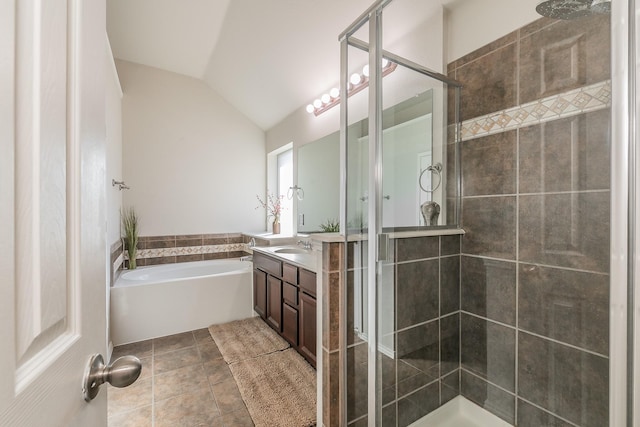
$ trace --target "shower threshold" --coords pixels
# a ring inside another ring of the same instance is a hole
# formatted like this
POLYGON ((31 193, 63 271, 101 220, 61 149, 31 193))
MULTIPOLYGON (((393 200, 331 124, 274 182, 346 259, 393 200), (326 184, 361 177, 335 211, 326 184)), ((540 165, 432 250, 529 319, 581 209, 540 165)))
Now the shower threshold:
POLYGON ((512 427, 512 425, 501 419, 465 398, 461 396, 457 397, 431 413, 411 424, 409 427, 512 427))

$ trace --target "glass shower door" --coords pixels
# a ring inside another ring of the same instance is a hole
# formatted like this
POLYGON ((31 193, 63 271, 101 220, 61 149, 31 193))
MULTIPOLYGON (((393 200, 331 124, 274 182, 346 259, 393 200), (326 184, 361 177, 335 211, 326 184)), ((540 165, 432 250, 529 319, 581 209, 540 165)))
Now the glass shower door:
MULTIPOLYGON (((381 49, 381 10, 371 13, 361 27, 342 41, 342 86, 352 89, 363 82, 369 87, 352 97, 343 92, 341 139, 345 161, 345 211, 343 215, 347 248, 347 273, 346 310, 348 319, 345 341, 346 423, 391 426, 406 426, 448 400, 440 394, 453 395, 457 394, 457 373, 448 391, 447 377, 451 372, 440 366, 458 366, 457 358, 447 365, 440 355, 440 337, 457 341, 458 315, 440 319, 439 300, 439 236, 429 237, 435 231, 457 225, 457 151, 454 134, 455 126, 448 130, 448 121, 457 122, 456 107, 447 115, 448 83, 446 78, 402 57, 381 49), (441 324, 449 328, 441 333, 441 324)), ((453 89, 450 99, 457 101, 457 91, 453 89)))
MULTIPOLYGON (((635 203, 636 193, 627 190, 627 161, 634 155, 635 128, 629 130, 628 97, 626 70, 628 35, 626 1, 612 3, 612 23, 606 15, 595 15, 579 20, 558 21, 531 15, 518 24, 518 29, 449 62, 448 73, 466 84, 462 102, 465 113, 458 142, 449 142, 447 125, 459 123, 456 115, 447 86, 432 86, 432 106, 445 106, 439 120, 431 111, 431 145, 442 144, 441 151, 423 149, 412 162, 402 161, 403 146, 411 144, 406 129, 426 123, 388 114, 389 109, 410 99, 390 83, 406 69, 422 73, 386 52, 379 20, 391 1, 379 1, 343 35, 343 84, 363 65, 382 67, 383 57, 397 64, 397 69, 382 79, 370 73, 367 90, 348 99, 344 89, 342 131, 346 175, 344 188, 348 286, 345 293, 347 304, 345 414, 343 425, 406 426, 454 396, 513 425, 630 426, 636 412, 628 373, 626 327, 635 326, 629 301, 633 271, 626 261, 632 240, 626 202, 635 203), (443 282, 422 268, 438 258, 441 275, 445 265, 445 236, 439 236, 439 256, 435 256, 433 236, 408 237, 408 233, 422 231, 426 221, 415 211, 430 201, 441 205, 438 226, 455 225, 461 217, 466 233, 463 246, 457 239, 458 279, 457 312, 447 312, 443 282), (550 106, 559 108, 558 116, 534 116, 550 106), (425 277, 440 281, 439 295, 429 285, 425 277), (406 183, 415 169, 421 175, 412 186, 406 183), (501 112, 499 128, 486 121, 501 112), (461 213, 454 202, 459 196, 464 207, 461 213), (421 222, 410 224, 410 216, 421 222), (413 200, 405 199, 414 190, 413 200)), ((460 18, 478 2, 456 2, 460 18)), ((473 33, 472 29, 460 24, 455 31, 473 33)))

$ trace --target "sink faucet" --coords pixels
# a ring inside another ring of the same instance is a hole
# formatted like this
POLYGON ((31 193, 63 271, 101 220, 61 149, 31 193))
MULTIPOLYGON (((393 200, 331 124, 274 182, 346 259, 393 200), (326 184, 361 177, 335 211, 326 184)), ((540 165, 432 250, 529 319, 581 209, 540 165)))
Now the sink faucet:
POLYGON ((255 238, 252 237, 249 243, 249 247, 251 248, 256 246, 256 243, 255 238))
POLYGON ((311 241, 306 241, 300 240, 296 243, 299 245, 304 249, 306 250, 310 250, 312 249, 312 245, 311 241))

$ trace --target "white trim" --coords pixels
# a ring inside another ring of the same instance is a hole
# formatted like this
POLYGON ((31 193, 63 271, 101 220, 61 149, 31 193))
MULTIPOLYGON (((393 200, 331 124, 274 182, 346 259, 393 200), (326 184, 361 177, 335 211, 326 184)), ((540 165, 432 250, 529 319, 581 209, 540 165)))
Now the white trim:
POLYGON ((112 50, 108 35, 109 34, 105 33, 107 56, 109 60, 117 86, 119 93, 120 98, 124 97, 123 96, 123 92, 116 66, 115 62, 115 58, 112 50))
MULTIPOLYGON (((293 142, 290 142, 272 151, 267 154, 267 185, 265 193, 262 197, 264 201, 268 195, 270 193, 277 194, 278 178, 278 168, 277 164, 278 160, 278 155, 288 150, 293 150, 293 142)), ((269 221, 267 221, 267 215, 265 212, 265 226, 264 230, 269 230, 269 221)), ((294 221, 293 234, 295 235, 297 228, 297 221, 294 221)), ((294 202, 294 220, 297 215, 294 202)), ((294 160, 294 173, 295 175, 297 166, 294 160)), ((294 183, 296 177, 294 174, 294 183)))

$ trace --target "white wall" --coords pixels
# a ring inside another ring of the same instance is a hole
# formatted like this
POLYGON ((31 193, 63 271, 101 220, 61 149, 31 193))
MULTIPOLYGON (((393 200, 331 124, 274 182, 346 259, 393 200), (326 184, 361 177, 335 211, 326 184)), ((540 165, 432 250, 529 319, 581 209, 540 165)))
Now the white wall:
POLYGON ((120 211, 122 204, 122 192, 111 185, 112 179, 122 180, 122 91, 116 69, 108 39, 105 65, 106 69, 106 141, 106 187, 107 253, 107 258, 110 258, 110 246, 120 238, 120 211))
POLYGON ((265 133, 200 80, 124 61, 116 61, 124 94, 122 107, 123 119, 123 178, 132 189, 124 191, 124 206, 133 206, 141 217, 141 235, 167 235, 234 232, 264 230, 264 212, 256 209, 256 194, 263 196, 265 189, 265 133))
POLYGON ((455 60, 541 17, 535 10, 539 0, 457 0, 447 7, 446 22, 446 41, 447 45, 446 56, 448 62, 455 60))

